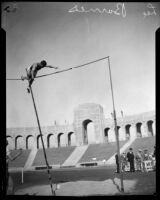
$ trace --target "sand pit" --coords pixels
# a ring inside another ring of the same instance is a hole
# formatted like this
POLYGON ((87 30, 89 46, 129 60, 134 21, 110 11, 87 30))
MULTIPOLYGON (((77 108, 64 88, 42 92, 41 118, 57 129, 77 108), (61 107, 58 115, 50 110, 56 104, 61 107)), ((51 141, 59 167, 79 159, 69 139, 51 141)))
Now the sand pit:
MULTIPOLYGON (((120 183, 120 179, 116 178, 112 179, 110 179, 103 181, 84 181, 68 182, 59 184, 59 186, 60 188, 56 190, 56 196, 78 196, 97 195, 112 195, 121 194, 120 189, 121 184, 120 183)), ((46 196, 50 196, 51 194, 51 190, 50 185, 42 185, 40 186, 34 186, 17 190, 15 193, 15 195, 33 195, 46 196)), ((134 191, 136 183, 136 180, 125 180, 123 181, 124 185, 125 193, 129 193, 134 191)))

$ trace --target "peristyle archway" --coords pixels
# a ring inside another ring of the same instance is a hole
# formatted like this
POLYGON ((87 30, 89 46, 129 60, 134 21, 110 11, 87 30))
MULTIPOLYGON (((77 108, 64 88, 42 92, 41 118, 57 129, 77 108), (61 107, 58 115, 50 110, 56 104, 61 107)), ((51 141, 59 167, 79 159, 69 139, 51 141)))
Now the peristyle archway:
POLYGON ((96 143, 95 134, 95 129, 93 121, 89 119, 85 120, 84 120, 82 124, 83 126, 83 144, 87 144, 96 143))

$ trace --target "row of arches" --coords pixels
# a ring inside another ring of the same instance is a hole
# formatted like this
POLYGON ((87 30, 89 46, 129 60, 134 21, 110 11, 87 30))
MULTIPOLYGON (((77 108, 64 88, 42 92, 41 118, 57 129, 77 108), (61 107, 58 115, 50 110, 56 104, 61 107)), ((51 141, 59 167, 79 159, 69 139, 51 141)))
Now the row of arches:
MULTIPOLYGON (((132 124, 127 124, 124 126, 117 126, 117 128, 119 135, 119 139, 122 140, 126 140, 130 139, 131 135, 132 137, 134 136, 138 138, 138 137, 153 136, 154 134, 153 125, 154 121, 150 120, 144 123, 140 122, 138 122, 134 125, 132 124), (144 128, 145 126, 146 130, 144 130, 144 128)), ((82 122, 83 132, 82 131, 83 144, 97 143, 96 142, 95 131, 95 127, 93 122, 89 119, 82 122)), ((115 135, 114 128, 106 127, 104 130, 104 142, 111 142, 116 140, 115 135)))
MULTIPOLYGON (((21 149, 19 148, 26 149, 31 149, 36 147, 37 149, 42 148, 42 143, 41 136, 39 135, 35 137, 32 135, 28 135, 25 139, 23 136, 19 135, 14 138, 10 137, 12 136, 7 136, 7 138, 9 145, 10 149, 21 149)), ((64 133, 60 133, 57 135, 51 133, 45 136, 46 137, 42 136, 43 138, 44 144, 46 149, 47 148, 59 147, 68 146, 75 146, 76 144, 75 136, 74 132, 69 132, 66 136, 64 133)))
MULTIPOLYGON (((142 130, 142 126, 143 128, 145 127, 143 123, 139 122, 138 121, 135 125, 135 129, 134 130, 133 125, 129 124, 125 125, 122 131, 122 127, 118 126, 117 127, 118 132, 120 139, 122 139, 122 135, 121 135, 123 131, 123 139, 127 139, 128 140, 131 136, 132 133, 133 135, 133 130, 136 134, 136 136, 137 138, 145 136, 153 136, 154 134, 153 126, 154 122, 151 120, 150 120, 146 122, 146 126, 145 135, 144 134, 144 130, 142 130)), ((104 129, 104 132, 105 142, 108 142, 109 138, 109 134, 111 130, 111 128, 108 128, 108 127, 104 129)))
MULTIPOLYGON (((135 136, 136 137, 140 137, 153 136, 155 133, 154 126, 154 122, 153 120, 149 120, 146 122, 138 122, 135 124, 128 124, 121 126, 117 126, 118 131, 120 140, 127 140, 131 137, 135 136), (145 126, 145 131, 144 129, 145 126)), ((67 146, 76 146, 77 140, 76 142, 75 134, 72 130, 70 132, 66 134, 62 132, 55 134, 51 133, 47 135, 44 135, 43 138, 44 144, 46 148, 60 147, 67 146)), ((42 148, 42 144, 40 135, 36 136, 34 136, 31 134, 26 137, 19 135, 15 137, 7 136, 10 148, 13 149, 17 149, 21 148, 23 149, 42 148)), ((82 131, 83 144, 90 144, 97 143, 96 133, 95 129, 96 129, 95 125, 92 120, 88 119, 82 122, 82 126, 83 132, 82 131)), ((103 130, 104 132, 104 138, 103 142, 110 142, 115 141, 115 137, 114 128, 108 127, 107 127, 103 130)))

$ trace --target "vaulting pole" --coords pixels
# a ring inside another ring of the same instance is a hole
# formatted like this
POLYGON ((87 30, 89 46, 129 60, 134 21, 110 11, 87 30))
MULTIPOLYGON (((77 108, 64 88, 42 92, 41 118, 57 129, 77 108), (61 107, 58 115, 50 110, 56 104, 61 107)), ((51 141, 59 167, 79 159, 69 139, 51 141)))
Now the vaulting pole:
POLYGON ((112 81, 111 71, 110 64, 110 60, 108 55, 108 60, 109 72, 110 82, 111 90, 112 98, 113 110, 114 124, 115 128, 113 129, 115 129, 115 133, 117 145, 117 153, 118 157, 119 169, 121 184, 121 191, 124 192, 123 177, 123 173, 121 171, 121 164, 120 153, 119 142, 119 138, 117 124, 116 114, 114 100, 113 90, 112 81))
MULTIPOLYGON (((53 190, 52 179, 51 174, 49 169, 49 165, 47 159, 45 148, 44 144, 43 137, 40 124, 38 115, 36 107, 34 98, 32 88, 30 85, 29 87, 31 94, 32 98, 35 111, 38 125, 41 139, 42 143, 43 151, 46 163, 47 168, 48 178, 50 183, 52 195, 55 196, 56 196, 55 190, 53 190)), ((27 70, 26 68, 26 72, 27 74, 27 70)))

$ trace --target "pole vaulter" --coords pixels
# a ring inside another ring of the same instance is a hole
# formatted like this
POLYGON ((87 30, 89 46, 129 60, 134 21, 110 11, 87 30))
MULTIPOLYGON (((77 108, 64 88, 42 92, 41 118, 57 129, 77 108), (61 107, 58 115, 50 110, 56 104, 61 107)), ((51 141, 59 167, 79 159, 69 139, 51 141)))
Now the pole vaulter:
POLYGON ((26 69, 26 72, 27 76, 22 78, 29 80, 28 81, 29 85, 28 92, 30 93, 31 91, 31 94, 32 98, 35 111, 38 125, 41 139, 43 150, 44 155, 47 168, 48 178, 50 183, 52 195, 55 196, 56 196, 55 190, 57 190, 55 189, 57 188, 53 189, 51 173, 50 174, 49 164, 47 158, 46 152, 43 139, 43 135, 42 133, 40 124, 37 110, 32 89, 32 86, 31 86, 38 71, 39 70, 44 67, 47 67, 47 65, 46 61, 41 61, 40 63, 36 63, 31 66, 30 68, 26 69))

